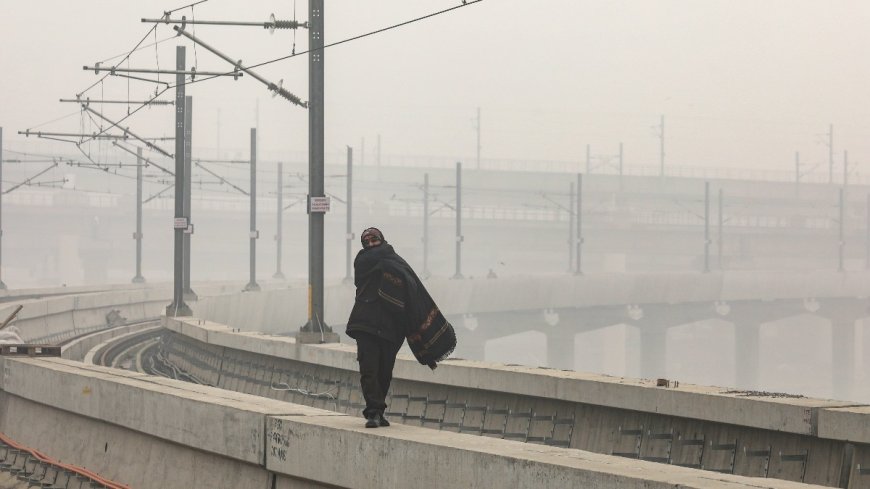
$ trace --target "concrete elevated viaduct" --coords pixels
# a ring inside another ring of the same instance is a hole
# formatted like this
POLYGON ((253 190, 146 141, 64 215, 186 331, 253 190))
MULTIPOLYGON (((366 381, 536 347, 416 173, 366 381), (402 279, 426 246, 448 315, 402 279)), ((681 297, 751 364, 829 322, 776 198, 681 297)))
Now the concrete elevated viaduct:
MULTIPOLYGON (((432 373, 406 357, 398 363, 392 418, 421 428, 399 427, 394 434, 404 441, 424 440, 422 447, 359 429, 358 419, 340 415, 358 410, 359 394, 353 390, 355 369, 352 347, 340 345, 297 346, 291 339, 239 331, 255 329, 286 333, 303 310, 301 289, 225 294, 240 287, 221 286, 222 296, 197 302, 199 319, 167 321, 163 353, 206 383, 245 394, 222 394, 211 387, 156 381, 171 386, 171 395, 147 402, 154 378, 51 360, 4 358, 0 430, 30 444, 108 474, 147 488, 147 468, 135 475, 132 466, 166 463, 162 456, 131 464, 128 448, 147 446, 162 453, 166 444, 183 447, 178 460, 192 461, 197 471, 171 470, 172 476, 202 478, 227 454, 211 445, 252 446, 236 436, 203 442, 242 416, 222 414, 197 431, 187 413, 199 413, 204 398, 214 395, 260 405, 260 440, 275 440, 276 446, 263 444, 263 463, 246 461, 226 481, 245 474, 268 483, 273 478, 286 486, 315 483, 348 487, 376 487, 338 476, 300 455, 287 465, 268 456, 290 446, 291 432, 295 450, 319 459, 335 450, 341 461, 365 448, 389 453, 388 446, 403 452, 397 464, 421 463, 436 447, 476 447, 472 452, 446 456, 467 461, 472 475, 495 481, 478 466, 538 466, 515 453, 532 451, 544 465, 523 474, 507 472, 518 488, 530 473, 554 481, 593 486, 674 483, 673 465, 845 487, 864 487, 867 461, 866 406, 846 401, 830 401, 775 394, 618 378, 536 368, 498 366, 454 359, 432 373), (587 452, 621 457, 600 459, 611 471, 600 472, 597 467, 553 464, 552 460, 599 460, 587 452), (320 427, 295 425, 308 410, 283 405, 288 401, 321 409, 305 419, 320 427), (58 443, 60 427, 73 427, 87 434, 58 443), (644 460, 662 465, 637 479, 622 473, 644 470, 644 460), (28 430, 28 415, 40 420, 46 431, 38 433, 28 430), (118 447, 118 458, 107 457, 109 442, 118 447), (161 405, 171 406, 169 417, 156 414, 161 405), (273 398, 266 405, 243 395, 273 398), (509 458, 493 463, 492 450, 509 458), (205 319, 223 317, 225 326, 205 319), (188 405, 185 399, 193 395, 198 402, 188 405), (325 445, 308 445, 311 440, 321 440, 325 445), (408 450, 423 458, 409 459, 408 450), (344 440, 336 445, 321 439, 344 440)), ((541 293, 514 292, 504 279, 434 282, 429 286, 444 308, 456 311, 461 319, 513 311, 533 319, 535 310, 547 327, 560 327, 570 308, 610 307, 633 311, 683 303, 734 304, 762 296, 768 302, 860 300, 864 279, 841 275, 747 275, 676 277, 670 282, 659 276, 579 277, 564 281, 537 278, 520 282, 541 293)), ((89 332, 87 337, 66 347, 65 356, 78 356, 117 332, 106 324, 106 312, 121 309, 129 321, 163 308, 169 293, 138 289, 32 300, 18 327, 41 338, 63 338, 89 332)), ((689 488, 736 481, 703 473, 685 483, 689 488)), ((339 317, 346 290, 337 285, 329 290, 333 314, 339 317)), ((365 480, 403 485, 395 472, 365 480)), ((434 487, 455 487, 456 482, 448 478, 434 487)), ((241 454, 228 455, 238 464, 241 454)))
MULTIPOLYGON (((870 281, 865 273, 809 272, 728 272, 720 273, 674 273, 563 275, 465 280, 430 279, 426 285, 460 333, 459 357, 482 360, 487 342, 521 332, 536 331, 546 336, 547 363, 552 368, 573 369, 577 334, 620 324, 637 332, 636 340, 618 346, 639 359, 636 373, 645 377, 663 377, 667 368, 669 330, 716 318, 720 328, 730 329, 734 384, 744 389, 758 389, 761 336, 768 322, 812 315, 828 323, 823 334, 828 339, 821 355, 828 359, 833 397, 844 399, 870 398, 856 359, 869 350, 869 344, 857 340, 864 324, 858 321, 867 316, 870 281)), ((305 321, 305 296, 295 289, 278 289, 258 294, 237 294, 203 299, 193 307, 197 316, 246 330, 286 334, 305 321)), ((353 294, 349 285, 336 285, 327 289, 327 324, 342 325, 348 315, 353 294)), ((719 351, 727 346, 717 345, 719 351)))
MULTIPOLYGON (((705 236, 705 179, 584 175, 582 269, 588 273, 610 272, 701 271, 708 249, 710 270, 838 269, 841 250, 846 271, 863 269, 867 262, 867 185, 851 185, 845 193, 841 220, 838 186, 717 179, 710 182, 709 235, 705 236), (718 191, 723 191, 723 210, 719 216, 718 191)), ((132 238, 136 199, 123 194, 45 189, 19 189, 4 198, 4 278, 8 284, 100 284, 125 282, 134 276, 135 244, 132 238)), ((485 277, 490 268, 501 277, 524 274, 563 273, 570 269, 569 248, 575 248, 568 229, 576 219, 570 206, 569 185, 576 182, 576 173, 506 172, 468 170, 463 173, 463 276, 485 277)), ((354 231, 377 224, 416 269, 423 269, 423 197, 421 168, 392 168, 378 176, 372 167, 355 168, 354 231)), ((191 273, 193 280, 226 281, 248 277, 249 201, 243 195, 215 194, 194 189, 191 273)), ((427 268, 436 275, 452 275, 455 261, 455 175, 451 169, 430 169, 427 268)), ((144 207, 143 275, 151 282, 171 280, 171 238, 172 202, 155 198, 144 207)), ((290 277, 306 277, 307 261, 306 215, 298 195, 286 195, 283 217, 283 273, 290 277)), ((259 273, 272 275, 276 265, 277 199, 270 195, 258 199, 259 273)), ((346 208, 336 199, 326 224, 326 276, 343 277, 345 273, 346 208)), ((345 182, 333 179, 340 187, 327 189, 332 195, 343 196, 345 182)), ((326 173, 339 176, 346 170, 335 164, 326 173)), ((287 168, 288 180, 300 170, 287 168)), ((271 191, 273 182, 258 182, 271 191)), ((164 188, 156 186, 146 193, 156 193, 164 188)))

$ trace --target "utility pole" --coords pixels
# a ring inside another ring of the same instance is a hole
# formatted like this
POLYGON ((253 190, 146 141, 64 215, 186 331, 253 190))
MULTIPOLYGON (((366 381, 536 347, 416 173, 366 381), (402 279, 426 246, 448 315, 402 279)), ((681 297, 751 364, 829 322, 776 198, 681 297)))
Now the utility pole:
POLYGON ((844 149, 843 156, 843 160, 844 164, 843 171, 843 185, 845 189, 848 185, 849 166, 848 157, 848 151, 844 149))
POLYGON ((143 188, 143 180, 142 169, 143 165, 142 154, 142 149, 140 146, 137 150, 137 174, 136 221, 136 231, 133 236, 136 241, 136 274, 131 281, 134 283, 144 283, 145 279, 141 273, 142 251, 142 210, 143 188))
POLYGON ((576 250, 576 266, 575 275, 582 275, 582 245, 584 241, 582 230, 582 179, 583 175, 579 173, 577 175, 577 180, 576 219, 576 235, 577 237, 575 242, 576 250))
POLYGON ((710 236, 710 184, 708 180, 705 184, 705 209, 704 224, 705 228, 704 233, 704 268, 703 273, 709 273, 710 271, 709 263, 710 247, 711 243, 710 236))
POLYGON ((829 127, 828 137, 828 141, 827 145, 829 150, 829 183, 833 183, 833 147, 834 149, 833 140, 833 124, 830 124, 829 127))
POLYGON ((476 125, 477 139, 477 148, 476 146, 477 154, 476 161, 477 165, 476 166, 479 171, 480 169, 481 142, 481 110, 479 106, 477 109, 477 121, 476 125))
POLYGON ((618 168, 619 172, 619 186, 621 192, 623 189, 624 164, 624 157, 623 144, 621 141, 619 144, 618 168))
POLYGON ((258 231, 256 227, 256 171, 257 149, 257 132, 256 128, 251 128, 250 131, 250 226, 250 241, 249 250, 250 262, 249 283, 245 286, 244 291, 257 291, 261 290, 256 281, 256 241, 258 238, 258 231))
POLYGON ((574 182, 569 182, 569 202, 567 216, 569 225, 568 232, 568 272, 571 273, 574 269, 574 245, 573 241, 575 236, 574 231, 574 220, 573 216, 574 202, 574 182))
MULTIPOLYGON (((145 22, 182 24, 173 26, 173 30, 213 53, 234 66, 234 70, 228 74, 236 78, 242 73, 252 77, 266 86, 268 90, 301 107, 309 108, 309 239, 309 318, 297 336, 297 341, 304 342, 316 341, 313 335, 307 337, 306 333, 314 333, 315 325, 320 332, 318 341, 325 341, 326 328, 323 322, 323 250, 324 212, 328 211, 328 200, 323 193, 324 139, 324 20, 324 0, 310 0, 309 5, 309 22, 304 25, 294 21, 278 21, 273 17, 269 22, 261 23, 218 21, 187 21, 184 17, 179 21, 169 21, 168 15, 160 19, 141 19, 145 22), (199 24, 260 26, 271 31, 277 29, 309 27, 309 91, 310 101, 306 102, 282 87, 283 82, 273 83, 243 66, 241 62, 224 54, 184 30, 187 23, 199 24)), ((252 129, 252 152, 255 151, 256 128, 252 129)), ((330 341, 338 341, 337 335, 330 334, 330 341)), ((254 259, 255 244, 252 243, 252 266, 254 259)), ((250 286, 257 285, 252 274, 250 286)), ((255 170, 252 157, 252 175, 255 170)), ((255 214, 255 204, 251 211, 255 214)), ((252 181, 252 195, 254 190, 252 181)))
POLYGON ((724 199, 723 190, 721 187, 718 191, 718 232, 717 236, 718 244, 717 248, 718 256, 718 267, 720 271, 723 270, 723 229, 724 219, 723 215, 724 209, 724 199))
POLYGON ((324 194, 324 101, 325 97, 324 76, 325 55, 324 44, 324 0, 309 0, 309 7, 309 189, 308 204, 309 226, 309 297, 308 320, 296 337, 297 343, 338 342, 339 338, 325 322, 324 315, 324 221, 327 208, 311 206, 313 201, 328 202, 324 194))
POLYGON ((173 302, 165 309, 168 317, 188 316, 192 315, 192 311, 184 301, 183 294, 184 277, 183 236, 188 226, 188 218, 184 213, 185 166, 184 157, 185 94, 184 71, 186 64, 184 46, 176 46, 176 67, 178 71, 176 75, 175 122, 175 207, 174 230, 174 285, 173 302))
POLYGON ((376 178, 378 182, 380 181, 381 159, 381 136, 379 133, 377 136, 376 160, 377 167, 376 170, 376 178))
POLYGON ((429 173, 424 173, 423 196, 423 235, 422 239, 423 249, 423 259, 422 278, 426 279, 431 275, 428 269, 429 228, 429 173))
MULTIPOLYGON (((2 152, 3 136, 2 127, 0 127, 0 277, 2 276, 2 233, 3 235, 2 226, 2 168, 3 150, 2 152)), ((0 290, 6 290, 7 288, 1 277, 0 280, 0 290)))
POLYGON ((365 164, 365 137, 361 137, 360 158, 360 166, 364 166, 365 164))
POLYGON ((660 177, 664 178, 665 150, 665 120, 664 115, 661 115, 660 122, 660 130, 659 134, 660 140, 660 177))
POLYGON ((845 238, 844 219, 845 215, 844 208, 844 188, 839 188, 839 235, 838 248, 839 252, 838 254, 839 258, 838 271, 843 273, 844 269, 844 258, 845 238))
POLYGON ((216 151, 215 158, 221 158, 220 151, 220 142, 221 138, 220 134, 221 124, 221 112, 220 108, 217 109, 216 126, 216 132, 217 136, 216 143, 216 151))
POLYGON ((458 279, 462 279, 463 277, 461 273, 461 245, 463 240, 461 224, 462 213, 461 200, 462 195, 461 182, 461 162, 456 162, 456 210, 455 263, 455 275, 451 278, 458 279))
POLYGON ((801 176, 800 167, 800 152, 795 152, 795 183, 799 185, 800 183, 801 176))
POLYGON ((190 284, 191 276, 191 238, 194 231, 194 227, 192 222, 191 203, 192 155, 192 96, 185 96, 184 157, 184 163, 185 167, 184 176, 184 214, 188 219, 188 225, 183 234, 184 242, 183 252, 184 254, 184 290, 183 294, 186 301, 194 301, 198 300, 198 296, 192 289, 190 284))
POLYGON ((283 226, 283 163, 279 162, 278 164, 277 185, 277 214, 276 233, 275 237, 276 243, 276 271, 272 278, 284 280, 285 276, 282 272, 282 248, 283 226))
POLYGON ((351 266, 352 242, 355 236, 352 230, 352 176, 353 172, 352 167, 353 155, 353 151, 351 147, 347 145, 347 175, 346 198, 346 273, 344 280, 345 284, 353 284, 353 276, 351 272, 351 266))
POLYGON ((800 182, 802 175, 801 176, 800 159, 800 152, 795 151, 795 197, 800 199, 800 182))
POLYGON ((590 144, 586 144, 586 174, 591 174, 591 148, 590 144))

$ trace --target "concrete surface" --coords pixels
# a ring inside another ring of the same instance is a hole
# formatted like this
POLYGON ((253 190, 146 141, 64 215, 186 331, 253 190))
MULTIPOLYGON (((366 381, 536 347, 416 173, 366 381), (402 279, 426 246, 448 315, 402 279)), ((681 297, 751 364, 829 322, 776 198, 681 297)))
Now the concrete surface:
MULTIPOLYGON (((457 387, 617 408, 804 435, 818 434, 819 412, 824 409, 853 405, 847 402, 797 397, 752 396, 722 388, 684 384, 668 388, 656 386, 655 380, 623 378, 570 371, 504 365, 464 360, 447 360, 434 371, 424 368, 410 355, 399 355, 394 371, 394 378, 457 387)), ((357 368, 355 346, 341 344, 299 345, 290 337, 276 337, 258 333, 236 332, 226 326, 196 318, 165 318, 164 325, 171 330, 210 344, 238 350, 342 369, 355 372, 357 368)))
MULTIPOLYGON (((452 280, 434 277, 425 282, 427 289, 443 311, 456 314, 599 306, 623 306, 629 304, 671 304, 701 302, 731 301, 754 300, 848 298, 870 296, 870 274, 863 272, 841 273, 834 271, 792 272, 755 272, 730 271, 706 273, 670 273, 563 275, 500 278, 496 280, 452 280)), ((307 320, 307 288, 302 285, 256 293, 236 293, 205 298, 191 305, 196 316, 243 329, 285 334, 296 332, 307 320)), ((354 295, 352 285, 334 284, 324 288, 324 302, 330 306, 325 313, 325 323, 342 329, 348 316, 354 295)))
POLYGON ((138 488, 207 487, 211 488, 382 487, 545 487, 742 488, 783 488, 818 487, 784 481, 724 475, 561 448, 549 447, 406 426, 367 431, 359 418, 227 391, 58 359, 3 358, 0 400, 0 430, 21 442, 67 462, 79 464, 119 482, 138 488))
POLYGON ((267 468, 276 472, 296 474, 301 477, 341 487, 368 488, 401 487, 451 488, 470 487, 528 488, 533 487, 562 488, 723 488, 751 487, 755 488, 822 487, 772 479, 759 479, 714 473, 575 450, 570 450, 398 425, 388 429, 366 430, 357 419, 346 417, 270 417, 268 423, 267 468))
POLYGON ((121 426, 165 440, 213 452, 222 456, 251 463, 262 463, 264 459, 262 438, 266 414, 305 414, 314 409, 218 389, 210 390, 208 397, 183 381, 157 378, 142 374, 104 367, 92 366, 61 359, 35 359, 6 357, 2 388, 5 392, 42 404, 121 426))
MULTIPOLYGON (((154 326, 146 323, 122 326, 85 335, 63 345, 61 356, 67 359, 79 361, 83 361, 88 352, 95 347, 101 344, 107 343, 110 339, 117 338, 133 333, 141 332, 154 326)), ((94 363, 88 361, 87 363, 94 363)))
POLYGON ((826 438, 842 440, 858 443, 870 444, 870 406, 863 405, 847 407, 827 409, 819 411, 819 431, 818 436, 826 438))

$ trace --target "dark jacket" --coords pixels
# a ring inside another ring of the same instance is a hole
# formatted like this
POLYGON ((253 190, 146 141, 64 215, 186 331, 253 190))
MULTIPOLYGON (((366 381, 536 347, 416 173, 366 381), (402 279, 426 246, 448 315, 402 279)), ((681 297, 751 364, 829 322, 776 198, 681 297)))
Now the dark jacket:
POLYGON ((406 334, 406 321, 403 314, 378 293, 384 280, 393 279, 388 275, 387 279, 383 278, 385 272, 380 262, 385 256, 390 254, 395 255, 391 245, 384 243, 374 248, 360 250, 354 262, 356 293, 355 302, 348 320, 346 334, 353 338, 357 338, 357 334, 361 332, 377 336, 400 346, 404 341, 406 334))
POLYGON ((357 290, 356 300, 348 322, 347 334, 352 337, 359 332, 367 332, 400 344, 405 337, 412 352, 420 363, 434 369, 437 363, 447 358, 455 348, 457 340, 455 332, 410 266, 394 251, 392 246, 384 242, 380 246, 361 250, 354 261, 355 283, 357 290))

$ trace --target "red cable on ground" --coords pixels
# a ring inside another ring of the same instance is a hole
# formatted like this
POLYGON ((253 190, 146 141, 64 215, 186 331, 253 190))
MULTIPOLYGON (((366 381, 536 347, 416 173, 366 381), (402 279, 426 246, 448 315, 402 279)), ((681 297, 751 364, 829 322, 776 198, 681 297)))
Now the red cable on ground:
POLYGON ((120 484, 104 478, 99 475, 87 469, 73 465, 67 464, 54 460, 35 449, 30 448, 20 444, 9 438, 0 431, 0 442, 19 450, 28 452, 41 462, 49 464, 91 479, 93 481, 101 483, 109 489, 132 489, 128 485, 120 484))

